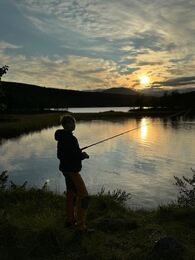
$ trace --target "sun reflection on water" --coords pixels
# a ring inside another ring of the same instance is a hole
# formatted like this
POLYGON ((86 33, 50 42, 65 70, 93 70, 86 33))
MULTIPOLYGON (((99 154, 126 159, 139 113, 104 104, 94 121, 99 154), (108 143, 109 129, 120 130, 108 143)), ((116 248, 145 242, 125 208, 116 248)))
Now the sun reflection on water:
POLYGON ((146 118, 142 118, 141 123, 140 121, 141 128, 140 135, 142 140, 143 140, 147 139, 148 133, 148 123, 146 118))

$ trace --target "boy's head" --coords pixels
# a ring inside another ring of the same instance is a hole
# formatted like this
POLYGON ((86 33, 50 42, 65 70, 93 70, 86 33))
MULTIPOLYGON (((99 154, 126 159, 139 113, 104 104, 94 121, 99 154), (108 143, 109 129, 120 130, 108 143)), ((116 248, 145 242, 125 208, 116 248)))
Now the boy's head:
POLYGON ((76 125, 76 121, 74 117, 70 115, 64 115, 61 120, 61 123, 64 129, 64 130, 69 131, 71 132, 75 130, 76 125))

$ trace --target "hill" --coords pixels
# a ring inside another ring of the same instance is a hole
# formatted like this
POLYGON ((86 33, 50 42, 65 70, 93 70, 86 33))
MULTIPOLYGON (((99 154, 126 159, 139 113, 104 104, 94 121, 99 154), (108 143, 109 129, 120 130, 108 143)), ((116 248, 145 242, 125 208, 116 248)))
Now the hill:
POLYGON ((103 90, 101 91, 104 93, 118 94, 131 95, 136 95, 139 93, 129 88, 121 87, 117 87, 115 88, 111 88, 103 90))
POLYGON ((136 95, 140 93, 140 92, 134 90, 126 87, 114 87, 110 88, 105 88, 107 89, 103 88, 86 90, 83 91, 88 92, 101 92, 103 93, 118 94, 132 95, 136 95))
POLYGON ((162 108, 162 107, 174 109, 175 108, 184 108, 195 107, 195 91, 187 93, 178 93, 174 92, 170 94, 166 94, 162 97, 148 96, 143 95, 130 89, 122 88, 113 88, 99 92, 87 91, 65 90, 60 89, 43 87, 21 83, 11 82, 2 82, 1 87, 0 104, 6 106, 7 111, 28 110, 42 110, 46 108, 57 108, 80 107, 110 107, 115 106, 144 107, 162 108))
POLYGON ((9 109, 26 109, 56 108, 79 107, 90 107, 113 106, 136 106, 140 95, 136 94, 129 96, 122 94, 111 93, 91 92, 71 90, 65 90, 53 88, 49 88, 32 85, 22 83, 8 82, 2 82, 2 87, 3 93, 5 97, 6 103, 9 109))
POLYGON ((170 90, 166 90, 155 88, 146 88, 144 89, 139 91, 141 95, 142 94, 145 95, 162 97, 164 95, 169 95, 169 96, 177 92, 179 94, 183 94, 187 93, 191 92, 190 93, 195 91, 195 88, 190 88, 180 89, 170 90))

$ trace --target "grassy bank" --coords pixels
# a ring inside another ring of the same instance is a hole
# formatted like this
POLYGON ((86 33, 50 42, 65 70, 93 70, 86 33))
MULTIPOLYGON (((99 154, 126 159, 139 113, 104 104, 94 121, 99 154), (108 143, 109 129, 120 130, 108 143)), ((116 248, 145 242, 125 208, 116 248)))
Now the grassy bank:
MULTIPOLYGON (((125 208, 123 204, 124 200, 124 196, 120 193, 116 194, 100 194, 92 196, 88 214, 88 224, 96 230, 93 234, 79 235, 76 231, 65 228, 65 196, 55 194, 44 189, 30 189, 20 188, 12 186, 12 188, 0 190, 0 259, 82 259, 95 259, 99 260, 120 259, 156 259, 152 254, 156 241, 163 237, 167 236, 172 237, 181 243, 183 248, 181 252, 176 252, 174 259, 195 259, 195 209, 175 206, 167 206, 151 211, 135 211, 125 208)), ((165 257, 160 259, 173 259, 173 254, 165 257)))
POLYGON ((7 138, 16 137, 22 134, 28 133, 36 131, 39 131, 44 128, 51 127, 55 125, 58 125, 60 120, 59 120, 62 113, 33 113, 29 114, 1 114, 0 117, 0 137, 3 138, 7 138))
MULTIPOLYGON (((36 131, 40 131, 44 128, 55 126, 60 124, 60 117, 66 112, 44 112, 46 113, 12 114, 0 114, 0 138, 9 138, 16 137, 22 134, 25 134, 36 131)), ((95 113, 74 113, 75 118, 78 120, 84 120, 101 119, 112 120, 118 118, 129 118, 133 117, 135 118, 139 118, 147 116, 154 117, 165 117, 176 112, 172 111, 163 110, 165 111, 151 110, 145 110, 141 111, 137 109, 136 111, 124 112, 114 112, 114 111, 95 113)))

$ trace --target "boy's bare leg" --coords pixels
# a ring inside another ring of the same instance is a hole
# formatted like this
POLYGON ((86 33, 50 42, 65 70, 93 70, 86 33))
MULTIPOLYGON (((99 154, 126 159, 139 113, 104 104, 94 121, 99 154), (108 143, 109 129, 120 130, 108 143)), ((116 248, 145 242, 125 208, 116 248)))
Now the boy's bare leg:
POLYGON ((76 209, 77 219, 78 229, 83 230, 87 229, 86 228, 86 216, 87 212, 88 204, 89 199, 87 190, 84 182, 82 178, 79 173, 72 173, 70 176, 76 188, 77 193, 77 202, 76 209))
POLYGON ((73 225, 75 222, 75 220, 76 222, 74 209, 75 205, 75 199, 76 195, 75 193, 71 191, 67 191, 66 198, 66 206, 67 218, 67 222, 73 225))

